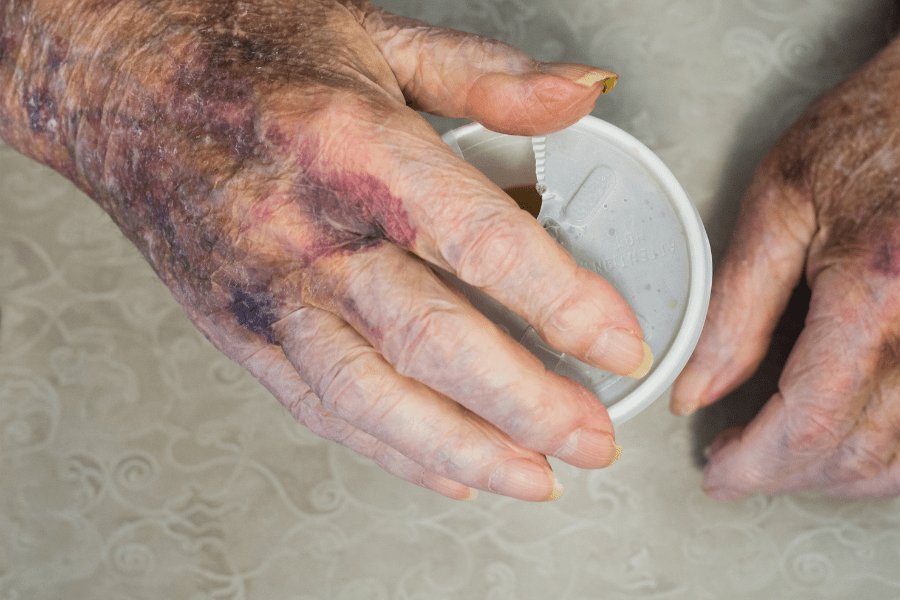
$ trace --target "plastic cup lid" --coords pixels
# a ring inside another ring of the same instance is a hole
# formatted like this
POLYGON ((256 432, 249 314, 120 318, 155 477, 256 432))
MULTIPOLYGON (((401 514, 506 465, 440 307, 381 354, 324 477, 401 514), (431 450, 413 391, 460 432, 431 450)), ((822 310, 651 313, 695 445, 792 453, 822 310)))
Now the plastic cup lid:
POLYGON ((703 224, 695 208, 671 172, 653 152, 629 134, 608 123, 590 116, 569 128, 546 136, 531 138, 497 134, 475 123, 447 133, 443 139, 458 155, 474 165, 502 189, 535 184, 543 199, 538 222, 584 266, 607 279, 634 309, 655 359, 648 376, 638 381, 597 369, 550 347, 528 323, 479 290, 453 277, 449 278, 479 310, 542 360, 548 369, 579 382, 594 393, 607 408, 614 425, 631 418, 663 394, 683 368, 699 338, 708 306, 712 276, 711 253, 703 224))

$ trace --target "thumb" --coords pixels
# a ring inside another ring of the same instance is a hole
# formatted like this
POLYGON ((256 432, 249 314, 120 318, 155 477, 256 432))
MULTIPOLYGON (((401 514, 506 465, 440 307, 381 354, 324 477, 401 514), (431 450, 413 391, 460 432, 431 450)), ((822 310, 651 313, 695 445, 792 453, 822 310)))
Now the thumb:
POLYGON ((405 96, 418 109, 440 116, 470 118, 493 130, 514 135, 539 135, 565 128, 591 112, 597 98, 612 89, 617 79, 615 73, 585 65, 566 63, 544 63, 535 60, 508 44, 459 31, 431 26, 423 22, 391 14, 374 8, 366 17, 365 27, 392 69, 405 96))
POLYGON ((804 271, 808 248, 815 232, 816 217, 809 191, 803 183, 794 181, 785 165, 796 164, 782 148, 776 147, 760 165, 745 196, 732 243, 715 276, 707 319, 699 342, 691 358, 673 386, 671 400, 672 412, 686 415, 721 398, 749 378, 760 364, 768 349, 775 327, 804 271))

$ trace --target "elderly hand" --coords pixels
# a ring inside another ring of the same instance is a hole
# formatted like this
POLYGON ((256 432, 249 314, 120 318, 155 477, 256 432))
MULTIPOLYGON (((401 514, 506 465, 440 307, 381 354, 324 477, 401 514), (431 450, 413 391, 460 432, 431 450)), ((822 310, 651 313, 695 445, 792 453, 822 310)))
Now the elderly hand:
POLYGON ((527 500, 554 499, 561 490, 545 457, 550 454, 578 467, 600 468, 613 462, 619 453, 605 408, 585 388, 553 373, 471 307, 430 269, 429 262, 484 290, 522 316, 553 346, 596 366, 625 375, 638 375, 647 351, 635 315, 607 282, 582 268, 501 190, 456 156, 410 106, 442 115, 471 118, 502 132, 529 135, 559 130, 584 116, 615 81, 614 74, 584 65, 538 63, 508 45, 390 15, 361 0, 248 0, 244 2, 166 1, 10 0, 0 20, 0 133, 9 144, 67 175, 102 205, 146 257, 194 322, 220 350, 250 370, 307 428, 370 457, 392 473, 453 498, 468 499, 476 488, 527 500))
POLYGON ((749 377, 764 358, 772 332, 796 284, 804 274, 812 291, 807 321, 781 375, 777 392, 748 426, 726 431, 713 443, 705 477, 705 491, 715 498, 734 499, 752 492, 779 493, 818 488, 847 497, 900 494, 900 337, 900 42, 895 41, 861 70, 811 106, 762 162, 746 195, 733 243, 717 275, 705 331, 692 359, 673 389, 673 410, 684 415, 716 401, 749 377))

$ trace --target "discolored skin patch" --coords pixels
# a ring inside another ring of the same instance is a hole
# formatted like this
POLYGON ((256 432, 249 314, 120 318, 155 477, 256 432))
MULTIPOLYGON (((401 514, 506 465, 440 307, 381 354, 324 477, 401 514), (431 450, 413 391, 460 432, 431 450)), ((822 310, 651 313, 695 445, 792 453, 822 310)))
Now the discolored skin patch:
POLYGON ((265 338, 268 343, 273 344, 275 340, 272 330, 272 323, 278 318, 274 299, 265 292, 251 294, 239 288, 232 291, 232 298, 229 309, 241 326, 265 338))
POLYGON ((29 127, 33 133, 47 136, 51 141, 55 141, 59 123, 59 113, 55 98, 46 90, 39 89, 27 93, 24 102, 27 109, 29 127))
POLYGON ((411 249, 415 241, 415 231, 410 225, 401 199, 391 194, 386 185, 370 175, 353 173, 323 173, 312 167, 317 151, 316 145, 307 143, 300 147, 297 162, 302 165, 301 174, 294 182, 292 188, 308 208, 313 219, 318 225, 316 233, 310 243, 306 261, 311 264, 320 258, 338 250, 349 252, 375 247, 387 239, 407 249, 411 249))
POLYGON ((370 251, 388 239, 409 249, 416 239, 400 200, 385 184, 367 173, 324 169, 319 139, 301 124, 316 115, 319 96, 366 88, 349 70, 322 64, 322 55, 339 62, 342 54, 325 26, 328 2, 306 4, 302 12, 291 2, 204 2, 198 0, 94 2, 34 0, 5 3, 0 38, 0 67, 7 89, 21 90, 0 113, 20 116, 0 128, 0 133, 12 145, 59 170, 97 200, 144 255, 184 305, 229 319, 269 343, 275 342, 270 323, 308 302, 306 294, 316 263, 332 255, 370 251), (83 34, 73 25, 83 19, 112 19, 102 36, 83 34), (289 115, 268 109, 281 95, 295 107, 289 115), (30 36, 16 37, 12 30, 27 19, 30 36), (62 20, 53 17, 63 6, 78 16, 62 20), (297 88, 315 92, 308 97, 296 96, 297 88))
POLYGON ((897 249, 889 242, 883 242, 877 249, 874 254, 871 267, 875 272, 888 277, 897 277, 900 273, 900 257, 898 257, 897 249))

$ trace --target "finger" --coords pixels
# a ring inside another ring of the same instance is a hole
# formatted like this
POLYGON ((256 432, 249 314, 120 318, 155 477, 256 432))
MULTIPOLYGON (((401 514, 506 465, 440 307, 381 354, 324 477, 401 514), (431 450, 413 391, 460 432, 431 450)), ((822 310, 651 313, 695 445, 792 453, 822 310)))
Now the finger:
POLYGON ((706 472, 705 487, 713 497, 728 498, 756 491, 775 493, 826 487, 865 476, 873 455, 884 453, 885 441, 876 442, 878 436, 859 438, 883 447, 878 450, 871 446, 848 443, 854 430, 863 427, 865 412, 876 393, 883 374, 884 350, 881 312, 871 303, 867 286, 860 285, 855 274, 834 268, 821 272, 815 280, 807 323, 788 360, 779 385, 780 390, 766 405, 758 416, 738 435, 732 435, 710 459, 706 472))
POLYGON ((672 388, 671 407, 676 414, 686 415, 717 400, 748 378, 756 369, 765 355, 773 332, 802 274, 809 245, 815 232, 815 217, 808 191, 789 180, 783 151, 777 149, 768 156, 760 167, 744 199, 739 220, 730 248, 715 276, 709 308, 703 332, 694 353, 672 388))
POLYGON ((895 448, 894 457, 884 470, 878 476, 830 486, 827 491, 833 495, 854 498, 892 498, 900 495, 900 461, 896 457, 899 448, 895 448))
POLYGON ((323 224, 339 223, 343 239, 348 239, 345 230, 366 232, 364 243, 376 242, 383 236, 487 293, 527 321, 554 348, 590 364, 623 376, 640 377, 648 373, 652 357, 633 311, 611 285, 600 276, 577 265, 573 257, 545 231, 533 217, 517 207, 511 198, 448 148, 420 116, 404 107, 380 118, 377 128, 367 127, 364 106, 349 114, 342 109, 316 115, 324 121, 317 131, 340 131, 340 138, 315 138, 315 152, 306 152, 297 170, 306 174, 285 193, 316 198, 317 219, 323 224), (346 148, 367 148, 367 153, 349 153, 346 148))
POLYGON ((304 308, 279 321, 274 328, 286 355, 303 379, 307 380, 326 411, 413 460, 427 471, 468 486, 529 501, 543 501, 556 498, 561 490, 546 459, 536 452, 522 448, 481 418, 419 382, 398 374, 371 345, 337 316, 313 308, 304 308))
POLYGON ((856 497, 874 497, 893 496, 900 493, 900 462, 897 455, 900 450, 900 363, 900 350, 895 339, 890 337, 881 342, 875 371, 869 374, 873 389, 852 431, 831 454, 820 459, 813 470, 807 473, 810 481, 815 481, 816 472, 825 473, 830 482, 825 488, 832 494, 856 497))
POLYGON ((375 9, 368 14, 365 23, 368 32, 390 65, 405 96, 422 110, 443 116, 468 118, 479 122, 489 129, 517 135, 541 135, 569 126, 592 110, 598 96, 609 91, 615 84, 617 77, 614 73, 586 65, 563 63, 544 63, 534 60, 510 45, 464 32, 442 28, 375 9))
POLYGON ((544 368, 540 361, 495 326, 458 295, 452 294, 425 264, 390 244, 385 244, 379 248, 335 261, 329 271, 347 273, 336 289, 336 296, 342 300, 334 309, 370 342, 404 376, 421 383, 479 415, 510 436, 518 445, 557 457, 579 467, 598 468, 611 465, 617 454, 611 422, 604 406, 583 387, 544 368))
POLYGON ((295 420, 320 437, 337 442, 374 461, 386 471, 407 481, 456 500, 471 500, 477 495, 474 489, 431 472, 390 446, 329 413, 318 398, 300 377, 292 364, 288 361, 280 347, 267 344, 242 361, 244 366, 271 392, 282 405, 290 411, 295 420))
POLYGON ((865 417, 855 430, 825 462, 823 470, 835 474, 834 481, 825 487, 828 492, 835 495, 849 497, 888 497, 900 494, 900 462, 897 455, 900 450, 900 424, 897 417, 897 409, 900 399, 895 391, 891 390, 886 394, 878 394, 875 400, 875 408, 866 410, 865 417), (889 394, 890 401, 884 397, 889 394))

